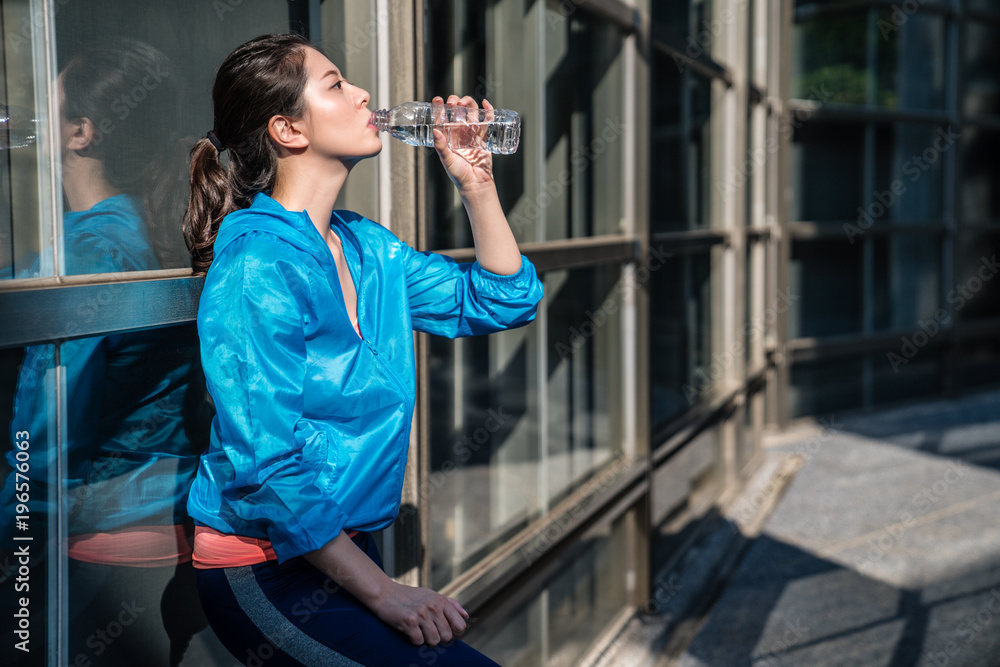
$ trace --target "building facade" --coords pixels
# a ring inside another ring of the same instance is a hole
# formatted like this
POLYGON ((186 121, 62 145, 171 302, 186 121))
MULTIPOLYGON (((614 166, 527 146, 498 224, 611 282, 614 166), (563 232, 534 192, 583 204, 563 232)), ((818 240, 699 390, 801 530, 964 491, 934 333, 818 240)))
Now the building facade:
MULTIPOLYGON (((2 0, 2 97, 9 122, 0 162, 0 313, 0 418, 13 426, 3 444, 5 489, 0 594, 5 617, 3 664, 187 664, 234 664, 204 622, 192 587, 184 497, 213 412, 198 370, 195 318, 202 279, 191 274, 178 227, 186 196, 186 151, 212 126, 211 87, 218 65, 235 46, 261 33, 303 32, 372 97, 372 109, 457 92, 521 113, 522 135, 518 153, 493 160, 500 197, 520 247, 539 269, 546 294, 532 325, 500 334, 452 341, 416 334, 419 391, 400 517, 378 537, 387 571, 400 582, 430 586, 462 601, 475 620, 465 639, 504 665, 584 665, 632 614, 655 607, 669 586, 664 576, 697 537, 698 527, 755 468, 763 429, 800 417, 960 391, 996 381, 1000 316, 993 289, 997 172, 988 155, 1000 127, 996 66, 1000 15, 989 2, 855 2, 595 0, 215 0, 150 4, 111 0, 2 0), (92 119, 84 141, 76 119, 92 119)), ((386 140, 381 155, 356 167, 337 205, 377 220, 414 247, 474 259, 466 213, 432 151, 386 140)), ((245 663, 268 664, 264 646, 245 663)))

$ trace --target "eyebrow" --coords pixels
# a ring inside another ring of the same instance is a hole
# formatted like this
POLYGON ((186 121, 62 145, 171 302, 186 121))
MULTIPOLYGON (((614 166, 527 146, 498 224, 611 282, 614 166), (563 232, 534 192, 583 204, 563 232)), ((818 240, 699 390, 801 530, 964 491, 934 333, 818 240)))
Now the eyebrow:
POLYGON ((343 74, 338 70, 334 69, 328 71, 320 77, 321 79, 326 78, 326 77, 331 75, 338 76, 342 78, 343 78, 343 74))

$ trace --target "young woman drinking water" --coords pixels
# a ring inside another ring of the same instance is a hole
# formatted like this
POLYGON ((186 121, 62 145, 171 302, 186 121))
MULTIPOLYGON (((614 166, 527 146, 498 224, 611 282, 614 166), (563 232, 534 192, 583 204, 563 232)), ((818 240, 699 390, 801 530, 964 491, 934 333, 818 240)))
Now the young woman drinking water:
MULTIPOLYGON (((452 337, 491 333, 531 322, 543 291, 532 264, 520 254, 495 192, 490 154, 476 149, 451 150, 438 130, 433 145, 461 196, 472 225, 477 262, 461 265, 439 254, 415 252, 386 229, 356 213, 334 210, 334 203, 353 165, 380 152, 382 142, 370 120, 369 93, 349 83, 335 65, 299 35, 273 35, 257 38, 237 48, 222 64, 213 87, 214 129, 192 149, 191 198, 184 225, 196 272, 208 270, 197 316, 204 371, 216 408, 209 451, 202 457, 187 505, 196 525, 194 560, 205 613, 221 641, 240 661, 270 665, 495 665, 456 637, 464 631, 468 615, 458 602, 430 590, 397 584, 384 573, 370 533, 390 525, 398 512, 415 395, 413 330, 452 337)), ((475 108, 473 98, 450 96, 446 103, 475 108)))

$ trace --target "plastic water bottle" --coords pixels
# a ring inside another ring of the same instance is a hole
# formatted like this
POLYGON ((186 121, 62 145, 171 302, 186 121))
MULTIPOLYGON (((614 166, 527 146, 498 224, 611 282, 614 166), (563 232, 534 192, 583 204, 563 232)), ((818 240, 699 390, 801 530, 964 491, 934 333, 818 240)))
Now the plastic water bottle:
POLYGON ((451 148, 476 148, 499 154, 510 154, 515 152, 519 144, 521 127, 519 115, 515 111, 500 109, 469 109, 463 106, 414 102, 408 102, 386 110, 374 110, 370 123, 380 131, 389 132, 393 137, 410 145, 429 147, 433 145, 433 129, 437 128, 443 132, 451 148))
POLYGON ((37 140, 39 121, 31 110, 14 106, 0 105, 0 150, 29 147, 37 140))

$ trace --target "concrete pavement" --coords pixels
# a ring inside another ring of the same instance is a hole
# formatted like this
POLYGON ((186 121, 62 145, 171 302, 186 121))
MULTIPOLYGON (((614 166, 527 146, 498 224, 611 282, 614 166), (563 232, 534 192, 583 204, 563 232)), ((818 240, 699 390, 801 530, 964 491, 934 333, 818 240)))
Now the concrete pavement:
MULTIPOLYGON (((772 470, 781 459, 802 464, 757 533, 743 543, 721 586, 705 585, 703 604, 663 605, 667 612, 636 619, 598 665, 676 665, 682 667, 857 665, 895 667, 1000 666, 1000 391, 973 396, 829 420, 824 423, 795 428, 768 439, 766 451, 772 470)), ((752 487, 730 505, 731 516, 758 503, 752 487)), ((689 567, 679 575, 697 588, 698 567, 689 567)), ((725 559, 707 552, 702 561, 725 563, 725 559)))

